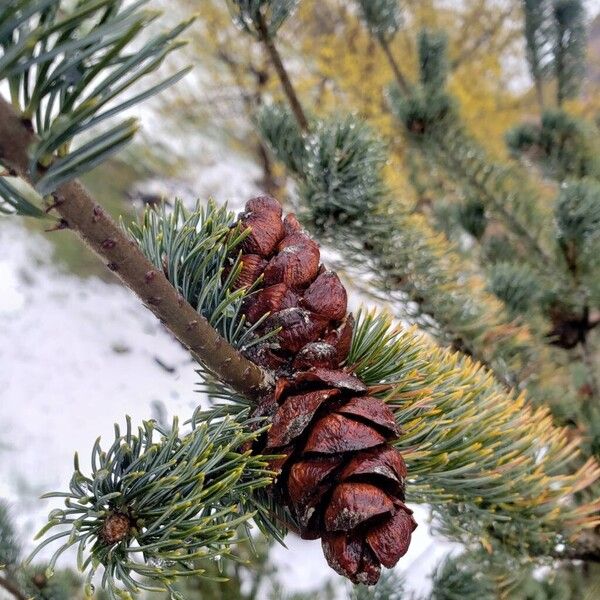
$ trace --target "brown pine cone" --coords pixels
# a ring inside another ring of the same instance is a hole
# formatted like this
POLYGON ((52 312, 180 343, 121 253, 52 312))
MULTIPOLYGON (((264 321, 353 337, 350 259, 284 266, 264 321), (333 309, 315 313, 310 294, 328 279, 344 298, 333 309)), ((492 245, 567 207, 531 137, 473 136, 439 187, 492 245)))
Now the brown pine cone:
POLYGON ((337 275, 321 267, 319 247, 300 226, 294 215, 287 215, 283 222, 280 204, 267 195, 249 200, 239 220, 252 229, 243 246, 243 269, 235 287, 251 286, 262 273, 264 286, 246 301, 244 311, 249 322, 254 323, 268 314, 262 325, 265 331, 280 327, 278 335, 248 352, 250 359, 276 372, 278 380, 275 392, 261 402, 255 414, 272 416, 272 427, 255 449, 286 456, 271 467, 279 472, 273 492, 289 507, 298 524, 301 536, 307 539, 321 538, 325 557, 332 568, 355 583, 374 584, 379 579, 381 565, 390 568, 406 553, 416 524, 404 501, 406 467, 401 454, 392 444, 400 434, 392 412, 382 400, 369 395, 366 385, 354 375, 341 367, 350 350, 354 320, 347 312, 347 294, 337 275))

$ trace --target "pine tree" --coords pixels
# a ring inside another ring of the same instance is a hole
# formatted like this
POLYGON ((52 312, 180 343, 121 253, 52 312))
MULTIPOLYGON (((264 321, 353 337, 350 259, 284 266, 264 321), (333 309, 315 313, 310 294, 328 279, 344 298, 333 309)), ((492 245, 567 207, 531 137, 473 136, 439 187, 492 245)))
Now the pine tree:
MULTIPOLYGON (((0 499, 0 592, 4 591, 17 600, 24 600, 32 598, 36 600, 71 600, 75 597, 81 595, 82 589, 81 578, 71 570, 63 569, 56 572, 52 577, 48 577, 47 564, 38 564, 28 567, 22 567, 22 552, 17 535, 12 523, 12 516, 6 503, 0 499)), ((93 596, 97 600, 103 600, 103 594, 97 594, 93 596)))
MULTIPOLYGON (((567 180, 550 204, 541 185, 522 168, 510 167, 493 160, 465 129, 456 104, 446 90, 444 77, 438 77, 436 86, 428 85, 430 64, 444 65, 439 53, 439 43, 430 41, 431 33, 423 32, 419 38, 420 80, 407 96, 400 81, 390 92, 392 108, 416 148, 422 150, 425 164, 442 169, 454 192, 463 203, 456 213, 458 224, 481 243, 479 256, 488 274, 488 288, 502 300, 513 315, 526 318, 533 328, 546 333, 548 342, 574 355, 587 371, 579 397, 554 406, 556 418, 563 419, 576 401, 578 407, 571 414, 591 437, 589 452, 597 452, 597 415, 594 399, 598 397, 597 358, 590 344, 596 325, 597 299, 595 293, 596 265, 587 252, 594 252, 597 231, 595 182, 589 179, 576 182, 569 178, 595 176, 595 130, 562 111, 545 111, 541 126, 525 125, 510 133, 508 140, 513 150, 528 151, 528 155, 545 168, 544 172, 560 180, 567 180), (567 230, 572 232, 568 243, 563 239, 567 230)), ((554 50, 559 104, 578 88, 582 62, 581 44, 583 38, 581 4, 572 3, 569 24, 577 31, 573 35, 572 71, 566 68, 556 44, 554 50)), ((568 20, 560 3, 555 3, 549 15, 557 21, 568 20)))
POLYGON ((553 75, 556 85, 556 100, 559 107, 567 100, 574 97, 578 94, 585 71, 585 49, 586 45, 585 10, 581 0, 523 0, 524 26, 524 35, 527 47, 527 56, 532 77, 534 82, 540 110, 544 110, 544 81, 553 75))
MULTIPOLYGON (((587 597, 582 583, 582 572, 580 566, 571 565, 553 570, 534 573, 532 569, 514 562, 510 564, 510 572, 505 564, 495 561, 493 557, 483 552, 467 552, 445 558, 438 566, 432 576, 432 585, 431 600, 453 600, 466 599, 497 600, 507 598, 514 600, 583 600, 587 597)), ((597 575, 595 567, 588 565, 592 573, 592 581, 597 582, 597 575)))
MULTIPOLYGON (((524 394, 513 392, 479 364, 434 345, 415 331, 403 331, 384 313, 363 310, 354 318, 347 313, 345 290, 336 274, 321 266, 319 247, 292 214, 283 219, 279 202, 264 196, 250 200, 239 217, 213 204, 148 211, 127 233, 112 221, 76 178, 123 147, 135 133, 135 122, 106 123, 124 110, 179 80, 186 69, 127 98, 121 94, 156 69, 179 44, 178 37, 189 23, 146 37, 145 25, 156 16, 139 2, 131 5, 115 0, 82 0, 76 4, 54 0, 20 0, 0 9, 0 76, 10 84, 10 101, 0 98, 0 160, 5 168, 0 184, 5 211, 48 219, 51 230, 71 230, 84 240, 193 354, 215 404, 208 411, 196 411, 184 428, 145 422, 135 430, 128 419, 107 448, 96 442, 91 453, 91 471, 83 471, 76 456, 69 490, 48 495, 64 500, 64 507, 52 510, 39 549, 59 542, 47 570, 49 576, 63 551, 76 545, 79 569, 86 572, 86 593, 91 596, 93 574, 103 567, 102 586, 110 598, 127 598, 149 589, 166 590, 172 598, 181 598, 176 578, 207 575, 199 559, 234 560, 239 534, 254 522, 269 539, 279 540, 290 530, 321 540, 331 566, 354 582, 375 583, 382 565, 390 568, 406 552, 415 524, 405 500, 430 504, 441 529, 452 538, 525 557, 577 557, 580 547, 570 540, 595 525, 595 502, 573 503, 574 494, 585 494, 600 472, 594 460, 579 461, 576 440, 552 425, 547 410, 529 406, 524 394)), ((399 248, 378 213, 389 206, 381 177, 382 147, 355 118, 317 119, 305 111, 276 46, 276 35, 296 5, 288 0, 231 0, 236 22, 263 45, 279 76, 292 114, 261 126, 286 125, 287 138, 267 137, 298 183, 302 219, 325 240, 335 239, 349 264, 359 264, 359 251, 382 266, 399 248), (366 212, 385 244, 352 252, 360 211, 366 212), (346 228, 333 238, 339 220, 346 228)), ((422 276, 431 290, 426 269, 435 259, 426 256, 411 285, 416 296, 422 276)), ((425 83, 438 81, 440 72, 428 64, 425 83)), ((565 229, 565 244, 577 226, 576 216, 565 229)), ((400 231, 404 215, 389 213, 400 231)))
MULTIPOLYGON (((567 351, 579 348, 579 358, 588 370, 587 379, 593 395, 598 395, 598 386, 587 340, 596 326, 594 269, 585 257, 595 242, 580 240, 578 266, 575 271, 568 266, 567 250, 561 239, 562 199, 568 190, 557 196, 554 210, 549 210, 545 190, 522 168, 493 161, 467 131, 441 77, 437 77, 438 85, 429 86, 424 72, 420 84, 410 96, 401 95, 399 85, 390 95, 393 110, 414 144, 443 171, 462 198, 476 198, 480 204, 477 237, 481 245, 481 257, 487 261, 488 288, 505 303, 511 313, 522 317, 552 344, 567 351), (483 236, 487 225, 495 225, 494 236, 483 236), (505 238, 498 240, 498 223, 505 238)), ((595 171, 591 137, 575 133, 572 119, 545 113, 544 126, 530 144, 547 149, 538 153, 539 158, 560 177, 582 171, 588 174, 595 171), (557 132, 571 131, 568 137, 557 132), (553 144, 558 138, 561 144, 553 144)), ((432 35, 423 32, 420 38, 421 65, 440 62, 439 43, 429 41, 432 35)), ((579 408, 579 417, 570 405, 567 411, 582 424, 597 419, 592 403, 584 402, 579 408)), ((527 146, 532 137, 532 128, 522 128, 510 136, 514 147, 527 146)), ((464 209, 458 212, 458 220, 463 229, 473 230, 472 213, 465 202, 464 209)), ((556 417, 564 419, 566 402, 554 406, 556 417)), ((593 200, 581 204, 588 209, 587 217, 594 223, 593 200)), ((584 192, 567 184, 571 194, 584 192)), ((588 429, 593 436, 597 426, 593 425, 588 429)))
POLYGON ((545 108, 544 89, 544 83, 550 72, 552 64, 552 53, 553 47, 551 40, 554 34, 553 27, 553 14, 551 2, 547 0, 523 0, 522 5, 524 16, 524 36, 526 41, 527 55, 531 75, 534 82, 538 103, 541 110, 545 108))

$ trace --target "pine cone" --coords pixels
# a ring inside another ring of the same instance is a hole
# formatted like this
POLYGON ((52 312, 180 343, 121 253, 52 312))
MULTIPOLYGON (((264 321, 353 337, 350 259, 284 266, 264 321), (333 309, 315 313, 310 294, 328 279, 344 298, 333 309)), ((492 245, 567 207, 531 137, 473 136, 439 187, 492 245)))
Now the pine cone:
POLYGON ((289 508, 298 523, 301 536, 306 539, 321 538, 325 557, 332 568, 355 583, 374 584, 379 579, 381 565, 390 568, 406 553, 416 524, 404 501, 406 467, 400 452, 391 445, 400 434, 392 412, 382 400, 369 395, 367 387, 359 378, 341 367, 349 352, 354 321, 347 311, 346 291, 336 274, 321 267, 319 247, 300 226, 294 215, 287 215, 283 222, 280 204, 270 197, 262 196, 249 201, 239 220, 252 229, 243 248, 242 260, 244 267, 236 286, 250 286, 262 273, 265 286, 247 300, 244 311, 252 324, 269 313, 263 324, 264 331, 282 327, 277 336, 249 353, 250 359, 276 372, 278 379, 275 392, 261 402, 255 414, 272 416, 272 427, 255 449, 286 456, 272 466, 279 474, 273 491, 289 508))

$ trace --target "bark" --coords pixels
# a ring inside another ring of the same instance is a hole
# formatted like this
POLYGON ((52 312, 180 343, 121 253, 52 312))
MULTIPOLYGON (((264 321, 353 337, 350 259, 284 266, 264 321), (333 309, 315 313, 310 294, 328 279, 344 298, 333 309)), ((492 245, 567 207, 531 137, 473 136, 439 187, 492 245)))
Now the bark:
POLYGON ((258 28, 260 38, 266 49, 273 65, 281 82, 285 94, 289 102, 293 113, 301 130, 306 133, 309 129, 308 121, 298 97, 273 40, 270 35, 266 24, 262 15, 259 15, 258 28))
POLYGON ((10 594, 17 600, 27 600, 25 595, 21 593, 17 586, 7 579, 1 576, 0 577, 0 588, 4 589, 10 594))
MULTIPOLYGON (((178 292, 170 283, 161 270, 156 268, 144 255, 137 245, 111 218, 78 181, 74 180, 60 186, 55 193, 55 209, 60 216, 62 225, 74 231, 141 300, 166 327, 190 350, 194 357, 219 379, 245 395, 258 396, 270 386, 270 379, 266 373, 225 341, 213 328, 178 292)), ((8 102, 0 96, 0 162, 12 172, 32 183, 29 170, 28 147, 35 141, 35 137, 27 123, 23 121, 8 102)))
POLYGON ((389 46, 387 41, 383 39, 379 39, 380 44, 383 51, 394 74, 396 81, 402 92, 406 96, 410 94, 410 88, 406 79, 402 73, 399 66, 394 57, 389 46))

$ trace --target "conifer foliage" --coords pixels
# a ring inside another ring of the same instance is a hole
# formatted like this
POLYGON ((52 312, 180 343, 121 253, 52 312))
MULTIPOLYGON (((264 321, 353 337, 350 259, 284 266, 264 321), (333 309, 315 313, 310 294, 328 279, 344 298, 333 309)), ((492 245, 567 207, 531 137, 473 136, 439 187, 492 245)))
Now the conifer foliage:
MULTIPOLYGON (((145 422, 135 430, 128 419, 109 446, 93 445, 89 473, 76 460, 69 489, 48 495, 65 503, 51 512, 39 548, 56 548, 44 577, 50 577, 60 555, 75 546, 89 597, 96 571, 109 598, 130 598, 149 590, 167 591, 171 598, 182 598, 174 585, 178 576, 209 576, 200 560, 237 560, 233 547, 254 523, 268 539, 281 541, 288 530, 321 542, 329 565, 354 583, 373 584, 406 553, 416 524, 405 500, 429 504, 439 531, 460 542, 526 561, 539 557, 568 557, 573 539, 597 525, 597 504, 585 496, 600 473, 594 459, 580 460, 577 437, 553 425, 547 409, 531 407, 524 393, 510 391, 515 362, 525 364, 536 344, 526 328, 513 335, 502 303, 496 300, 420 218, 397 208, 382 175, 387 151, 372 129, 351 116, 318 118, 305 111, 275 41, 297 3, 289 0, 230 0, 235 24, 262 45, 279 77, 289 108, 270 105, 256 118, 260 132, 297 183, 298 217, 283 214, 279 202, 266 195, 250 199, 239 216, 213 203, 150 210, 127 232, 117 227, 76 178, 122 148, 134 134, 133 122, 113 120, 129 107, 178 80, 186 69, 140 91, 132 88, 179 46, 178 36, 189 23, 145 38, 146 24, 156 16, 139 3, 110 0, 16 0, 0 10, 0 76, 9 83, 10 101, 0 97, 0 191, 5 211, 56 219, 55 228, 75 231, 192 352, 213 402, 208 410, 198 409, 182 427, 145 422), (322 266, 320 245, 300 226, 300 221, 342 253, 342 264, 378 271, 378 290, 407 290, 440 340, 455 334, 457 346, 476 357, 485 354, 487 327, 508 333, 487 358, 492 371, 466 357, 436 346, 417 332, 401 329, 386 313, 364 310, 353 317, 347 310, 347 292, 338 275, 322 266), (464 278, 475 284, 463 291, 464 278)), ((447 90, 444 37, 422 34, 420 97, 398 110, 413 135, 437 141, 438 124, 455 115, 447 90), (434 114, 419 114, 432 93, 438 94, 434 114)), ((569 273, 583 278, 589 265, 580 262, 597 242, 592 224, 598 221, 595 186, 563 189, 555 211, 559 243, 569 273)), ((488 169, 472 188, 513 224, 533 256, 549 260, 530 205, 497 191, 509 174, 488 169)), ((385 51, 402 23, 394 2, 363 3, 362 14, 385 51)), ((504 299, 514 311, 527 301, 515 294, 504 299)))
POLYGON ((539 105, 543 111, 545 104, 545 87, 548 80, 553 78, 556 88, 556 97, 559 107, 567 99, 575 97, 580 89, 585 69, 585 47, 586 43, 585 12, 582 0, 523 0, 524 26, 524 35, 527 47, 527 56, 532 77, 534 81, 539 105))

